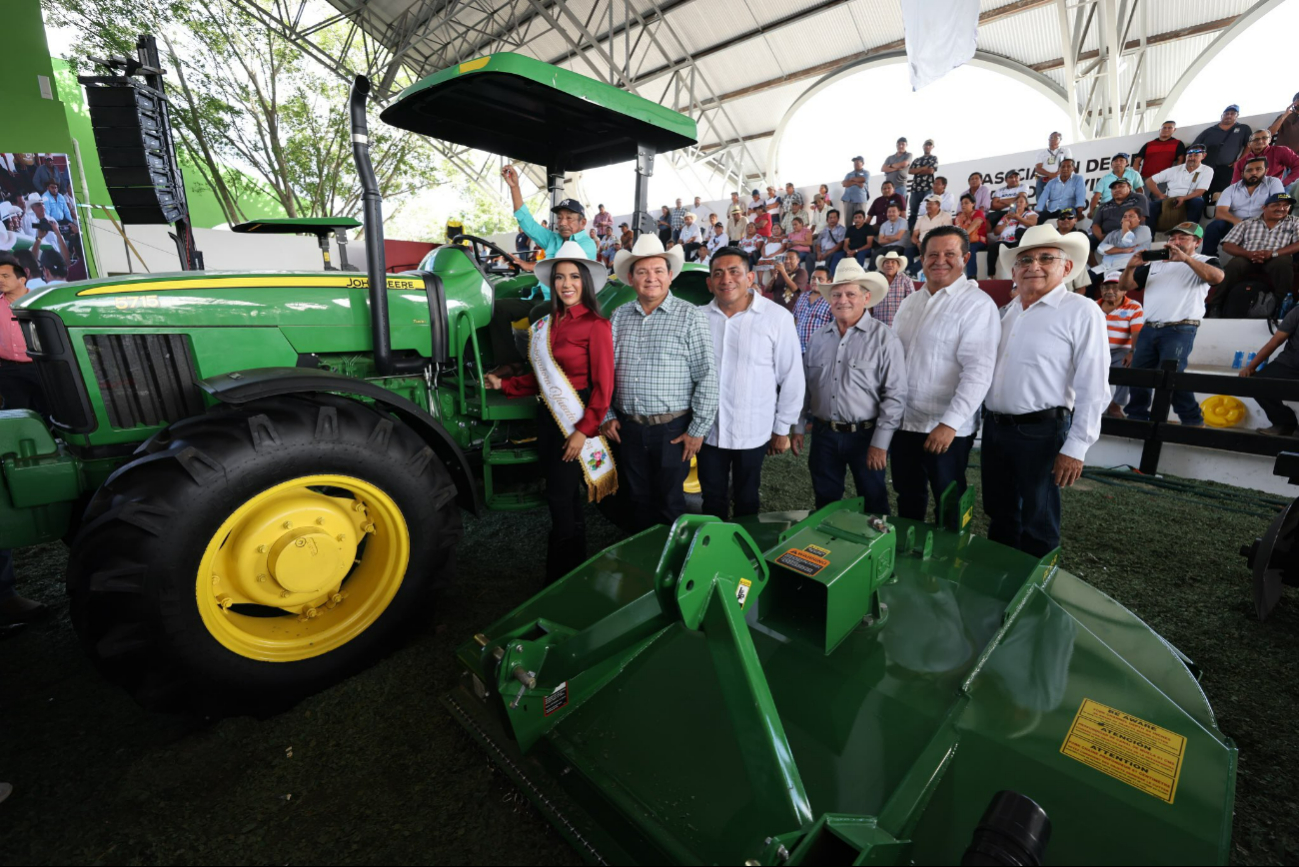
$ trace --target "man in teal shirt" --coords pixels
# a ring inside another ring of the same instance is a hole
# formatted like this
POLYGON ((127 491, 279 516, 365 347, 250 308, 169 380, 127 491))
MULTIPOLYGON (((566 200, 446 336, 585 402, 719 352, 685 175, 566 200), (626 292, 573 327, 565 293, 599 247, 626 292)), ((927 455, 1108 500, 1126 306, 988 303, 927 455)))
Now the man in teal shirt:
MULTIPOLYGON (((594 242, 585 230, 586 220, 583 206, 574 199, 564 199, 552 208, 552 228, 545 228, 538 223, 524 204, 517 173, 512 165, 506 165, 502 171, 502 175, 510 189, 515 218, 523 233, 544 250, 545 258, 553 258, 562 244, 569 240, 576 241, 592 260, 597 258, 597 250, 594 242)), ((542 301, 550 301, 550 287, 538 282, 538 290, 542 301)))
POLYGON ((1109 187, 1122 177, 1129 182, 1132 193, 1143 193, 1143 180, 1140 174, 1129 167, 1130 161, 1130 154, 1121 151, 1113 156, 1111 162, 1111 171, 1100 179, 1095 186, 1089 208, 1089 218, 1094 219, 1098 205, 1108 203, 1113 198, 1109 187))
MULTIPOLYGON (((586 220, 583 206, 574 199, 564 199, 552 207, 551 229, 540 225, 524 204, 517 172, 511 164, 502 168, 502 176, 510 189, 514 216, 522 232, 543 249, 545 258, 553 258, 565 241, 576 241, 591 260, 597 259, 597 249, 594 241, 585 230, 586 220)), ((526 298, 496 298, 490 331, 494 358, 498 365, 522 365, 524 353, 515 336, 514 322, 526 318, 532 324, 552 311, 550 287, 538 281, 536 289, 526 298)), ((532 268, 516 258, 513 262, 528 271, 532 268)))

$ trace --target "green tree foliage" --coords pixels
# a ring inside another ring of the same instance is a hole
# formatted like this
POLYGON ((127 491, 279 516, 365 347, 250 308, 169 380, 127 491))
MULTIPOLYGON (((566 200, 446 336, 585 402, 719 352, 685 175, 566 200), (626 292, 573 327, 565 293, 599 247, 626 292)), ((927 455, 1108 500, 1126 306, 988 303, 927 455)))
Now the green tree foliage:
MULTIPOLYGON (((176 141, 188 163, 197 167, 231 223, 247 219, 240 201, 250 193, 249 176, 291 216, 359 215, 361 190, 352 164, 347 112, 347 85, 318 67, 293 46, 271 33, 230 0, 190 0, 184 3, 161 0, 45 0, 45 14, 52 25, 74 28, 81 36, 65 59, 81 74, 93 71, 86 56, 133 55, 137 35, 146 32, 157 36, 167 76, 176 141)), ((371 118, 372 157, 389 216, 414 193, 453 180, 453 168, 417 136, 387 127, 371 118)), ((348 49, 340 43, 336 48, 340 56, 348 49)))

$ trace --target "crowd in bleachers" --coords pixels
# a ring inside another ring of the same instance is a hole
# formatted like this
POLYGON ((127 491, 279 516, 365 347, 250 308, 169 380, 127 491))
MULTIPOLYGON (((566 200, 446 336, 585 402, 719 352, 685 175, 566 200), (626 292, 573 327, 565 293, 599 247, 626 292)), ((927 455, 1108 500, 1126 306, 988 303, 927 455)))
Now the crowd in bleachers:
MULTIPOLYGON (((1170 360, 1183 370, 1205 316, 1281 317, 1277 335, 1240 373, 1299 379, 1299 311, 1292 294, 1299 219, 1290 213, 1299 174, 1299 94, 1269 129, 1254 131, 1230 105, 1216 124, 1183 143, 1172 120, 1134 153, 1113 153, 1108 172, 1089 190, 1059 132, 1051 133, 1027 177, 1010 170, 996 189, 979 172, 951 185, 929 139, 916 157, 903 137, 881 163, 877 196, 862 155, 837 185, 823 185, 810 198, 791 184, 734 192, 721 210, 697 197, 662 206, 639 235, 600 208, 589 229, 581 204, 566 199, 551 210, 567 229, 537 233, 526 209, 519 210, 521 237, 545 248, 545 258, 597 260, 635 290, 638 298, 613 314, 610 380, 601 394, 602 434, 616 441, 634 431, 635 447, 624 451, 625 477, 643 521, 672 520, 682 509, 678 464, 697 456, 707 513, 755 512, 762 456, 802 447, 804 434, 815 431, 808 459, 818 506, 841 497, 848 471, 871 512, 888 512, 884 468, 891 461, 900 514, 924 519, 927 500, 954 481, 963 489, 969 448, 982 427, 984 500, 993 539, 1041 556, 1059 543, 1059 488, 1074 482, 1105 414, 1150 420, 1151 391, 1109 387, 1108 367, 1158 368, 1170 360), (691 315, 667 293, 668 283, 688 262, 706 266, 713 302, 691 315), (711 334, 711 353, 694 346, 696 334, 711 334), (784 405, 798 393, 801 412, 784 405)), ((1296 416, 1280 401, 1260 402, 1272 423, 1260 433, 1296 435, 1296 416)), ((1191 393, 1176 393, 1172 404, 1183 425, 1204 425, 1202 411, 1191 393)), ((525 308, 510 313, 556 321, 556 341, 565 320, 560 304, 525 308)))

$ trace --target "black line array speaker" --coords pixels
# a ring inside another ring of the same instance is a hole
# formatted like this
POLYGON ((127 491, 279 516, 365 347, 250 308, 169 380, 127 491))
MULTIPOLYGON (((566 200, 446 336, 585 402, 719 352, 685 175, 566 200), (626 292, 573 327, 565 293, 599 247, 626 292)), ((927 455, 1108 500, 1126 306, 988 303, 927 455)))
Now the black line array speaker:
POLYGON ((181 219, 187 212, 184 192, 171 140, 165 97, 141 80, 117 76, 83 79, 92 126, 104 177, 119 219, 123 224, 168 224, 181 219))

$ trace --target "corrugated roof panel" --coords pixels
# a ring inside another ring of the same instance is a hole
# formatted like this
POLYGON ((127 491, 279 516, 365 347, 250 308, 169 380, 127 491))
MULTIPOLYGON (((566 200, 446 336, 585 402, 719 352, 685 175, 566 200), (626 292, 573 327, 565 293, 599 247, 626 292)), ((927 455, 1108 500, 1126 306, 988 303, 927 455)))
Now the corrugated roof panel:
POLYGON ((1250 9, 1254 4, 1253 0, 1196 0, 1192 3, 1176 2, 1148 3, 1146 11, 1148 31, 1150 35, 1174 31, 1242 14, 1250 9))
POLYGON ((855 20, 858 24, 864 44, 871 47, 903 39, 904 31, 900 3, 882 3, 877 0, 854 0, 849 5, 855 20))
POLYGON ((760 23, 743 3, 731 1, 726 4, 725 14, 718 14, 718 9, 709 2, 695 1, 667 12, 666 21, 675 31, 675 37, 661 28, 655 33, 670 53, 676 51, 684 44, 685 52, 691 55, 722 45, 726 45, 743 33, 756 29, 760 23))
POLYGON ((1057 14, 1053 6, 1032 10, 985 24, 978 30, 978 49, 1001 55, 1029 66, 1061 58, 1061 40, 1057 14))
POLYGON ((735 135, 746 136, 774 129, 794 101, 810 86, 811 82, 798 82, 748 96, 729 102, 725 106, 726 113, 733 125, 720 117, 717 121, 718 129, 728 131, 735 135))
POLYGON ((851 55, 864 49, 851 13, 847 7, 838 7, 765 37, 763 41, 774 57, 781 73, 788 74, 812 67, 827 61, 851 55))

